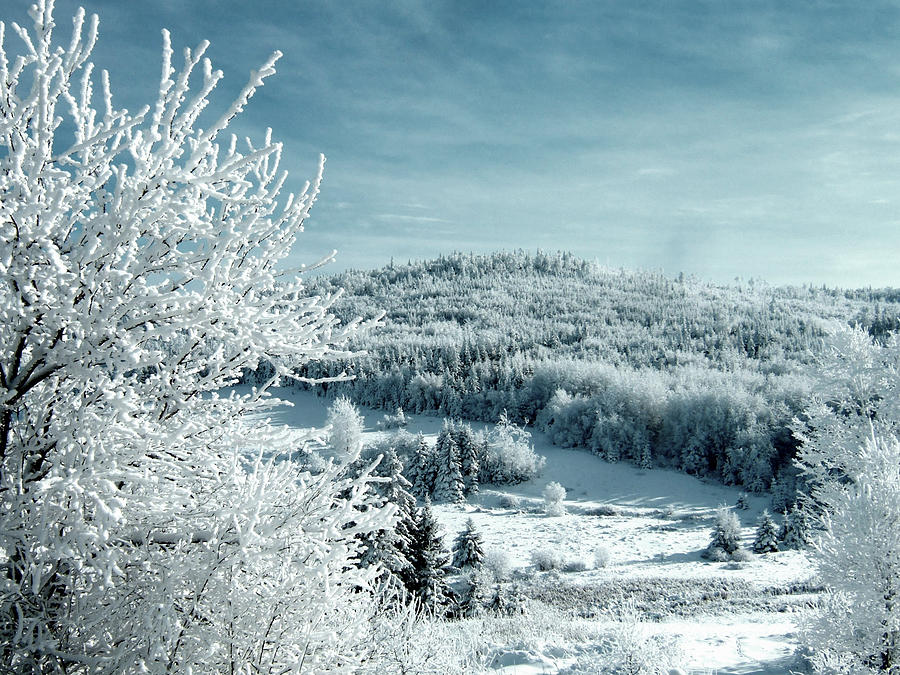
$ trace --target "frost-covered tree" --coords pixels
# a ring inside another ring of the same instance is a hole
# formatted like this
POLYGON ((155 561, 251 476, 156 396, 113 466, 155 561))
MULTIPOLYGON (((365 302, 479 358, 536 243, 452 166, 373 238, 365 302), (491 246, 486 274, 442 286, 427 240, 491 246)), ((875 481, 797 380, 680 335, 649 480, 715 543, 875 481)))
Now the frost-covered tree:
POLYGON ((479 485, 480 459, 479 461, 480 448, 471 427, 467 424, 457 423, 451 426, 451 435, 457 444, 460 463, 460 467, 464 485, 464 491, 466 495, 478 492, 479 485))
POLYGON ((824 500, 823 530, 814 543, 819 574, 830 591, 823 600, 818 614, 805 625, 804 635, 806 643, 813 648, 813 661, 822 672, 893 673, 900 671, 900 441, 893 435, 880 438, 874 434, 859 451, 859 458, 865 461, 866 470, 854 476, 850 482, 818 496, 824 500))
POLYGON ((449 423, 445 421, 444 425, 437 439, 434 453, 436 468, 434 495, 435 499, 442 502, 461 503, 465 501, 464 484, 459 457, 459 449, 451 433, 451 428, 449 423))
POLYGON ((484 557, 483 542, 481 534, 477 531, 473 519, 469 518, 466 523, 466 528, 460 532, 455 539, 452 548, 452 565, 458 569, 462 569, 468 567, 479 567, 483 564, 484 557))
POLYGON ((9 672, 262 672, 352 664, 365 653, 364 633, 370 573, 357 568, 357 535, 382 527, 389 513, 371 507, 366 475, 351 480, 338 463, 313 476, 279 460, 290 451, 255 414, 274 404, 267 387, 311 358, 344 355, 336 349, 355 326, 340 327, 328 311, 333 299, 308 297, 298 276, 281 267, 318 192, 320 174, 297 195, 282 196, 281 146, 267 133, 260 144, 240 144, 226 129, 274 69, 277 52, 252 75, 234 103, 200 129, 196 124, 222 74, 204 58, 207 42, 186 51, 178 70, 165 32, 158 99, 133 115, 114 106, 107 74, 101 74, 97 107, 91 56, 99 22, 78 11, 71 34, 61 46, 54 40, 53 0, 41 0, 31 9, 32 29, 10 24, 23 46, 20 56, 9 51, 4 23, 0 27, 0 552, 0 669, 9 672), (226 387, 265 361, 273 376, 250 394, 224 393, 226 387))
POLYGON ((531 436, 528 431, 511 422, 504 411, 493 430, 489 432, 484 440, 481 456, 480 477, 482 482, 501 483, 517 483, 529 480, 540 474, 546 462, 545 458, 535 453, 531 441, 531 436))
POLYGON ((764 510, 760 517, 752 548, 753 552, 759 554, 778 551, 778 528, 771 516, 768 510, 764 510))
POLYGON ((820 378, 819 401, 808 410, 805 421, 795 423, 795 432, 803 442, 797 459, 811 490, 808 506, 819 530, 812 543, 821 579, 829 590, 819 609, 801 628, 805 644, 811 649, 813 662, 818 672, 863 673, 895 673, 900 671, 900 442, 897 436, 900 413, 898 398, 900 355, 900 340, 896 334, 875 342, 862 329, 838 327, 831 337, 833 351, 816 366, 820 378))
POLYGON ((329 407, 327 418, 329 444, 336 456, 341 459, 358 456, 361 446, 364 421, 357 407, 345 396, 338 396, 329 407))
POLYGON ((411 492, 419 501, 423 501, 434 493, 437 473, 434 448, 430 445, 421 433, 417 436, 417 443, 408 472, 410 481, 412 485, 411 492))
POLYGON ((419 510, 416 533, 412 541, 410 558, 413 568, 414 579, 413 584, 414 594, 424 610, 430 613, 439 613, 449 601, 451 592, 445 578, 449 555, 444 546, 440 528, 433 513, 430 501, 426 498, 424 505, 419 510))
POLYGON ((704 552, 704 556, 713 560, 726 559, 740 549, 740 523, 736 514, 729 508, 723 506, 717 509, 715 523, 710 542, 707 548, 704 552))

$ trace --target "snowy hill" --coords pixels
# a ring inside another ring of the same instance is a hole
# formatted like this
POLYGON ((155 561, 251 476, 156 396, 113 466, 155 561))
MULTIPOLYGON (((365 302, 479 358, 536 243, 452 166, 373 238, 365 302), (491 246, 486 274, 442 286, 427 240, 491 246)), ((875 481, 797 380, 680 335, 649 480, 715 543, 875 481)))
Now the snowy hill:
POLYGON ((356 338, 351 346, 368 353, 361 357, 309 363, 303 373, 315 377, 353 373, 353 382, 321 385, 322 391, 347 393, 356 403, 392 411, 400 406, 408 412, 435 411, 453 417, 494 422, 504 412, 516 421, 536 423, 556 445, 588 448, 610 459, 671 468, 760 491, 770 490, 776 481, 786 494, 780 509, 792 500, 794 478, 789 467, 797 445, 787 426, 806 406, 811 385, 804 371, 817 356, 828 322, 858 322, 876 335, 896 325, 900 311, 894 291, 846 291, 807 287, 774 287, 752 282, 721 286, 681 277, 673 280, 657 273, 609 270, 567 254, 530 254, 519 252, 480 256, 456 254, 435 260, 363 272, 350 272, 311 280, 310 292, 325 294, 347 290, 333 309, 342 320, 386 311, 385 325, 356 338))

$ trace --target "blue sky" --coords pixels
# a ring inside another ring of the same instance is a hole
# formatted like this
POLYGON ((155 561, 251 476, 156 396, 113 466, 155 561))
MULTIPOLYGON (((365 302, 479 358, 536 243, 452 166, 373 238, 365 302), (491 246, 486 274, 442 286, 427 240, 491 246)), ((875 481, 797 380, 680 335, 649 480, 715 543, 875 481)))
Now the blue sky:
MULTIPOLYGON (((239 123, 239 131, 259 137, 268 125, 283 142, 294 189, 313 174, 319 151, 328 157, 324 188, 294 256, 308 263, 336 247, 341 267, 365 268, 457 250, 482 252, 511 248, 566 250, 613 267, 656 269, 720 281, 756 277, 773 283, 900 286, 900 6, 897 2, 635 1, 442 1, 102 0, 81 3, 57 0, 56 20, 63 30, 78 3, 100 15, 100 38, 93 61, 110 71, 115 99, 133 109, 149 101, 157 88, 162 28, 170 28, 176 48, 210 39, 213 64, 225 71, 219 106, 239 90, 249 72, 277 48, 285 53, 276 75, 256 97, 239 123)), ((26 1, 5 2, 2 19, 25 22, 26 1)))

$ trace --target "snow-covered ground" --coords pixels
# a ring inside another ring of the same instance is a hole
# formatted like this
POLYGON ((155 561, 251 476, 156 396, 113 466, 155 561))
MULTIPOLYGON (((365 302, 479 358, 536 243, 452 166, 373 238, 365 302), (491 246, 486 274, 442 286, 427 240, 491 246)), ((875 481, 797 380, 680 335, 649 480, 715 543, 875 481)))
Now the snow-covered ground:
MULTIPOLYGON (((699 673, 776 675, 788 673, 794 661, 796 618, 816 597, 802 586, 812 581, 815 572, 806 554, 794 550, 755 556, 743 563, 717 563, 704 560, 699 555, 709 542, 714 512, 719 505, 734 505, 742 491, 668 470, 641 470, 627 463, 610 464, 585 451, 554 447, 540 432, 533 433, 534 449, 548 460, 542 476, 516 486, 482 486, 481 492, 463 505, 435 505, 435 512, 444 528, 447 548, 470 517, 483 537, 486 549, 505 552, 515 576, 528 594, 578 619, 604 624, 613 620, 601 601, 626 602, 635 588, 645 589, 635 601, 643 631, 671 638, 679 644, 686 672, 699 673), (567 562, 584 561, 587 570, 536 572, 530 558, 535 551, 553 551, 567 562), (541 492, 550 480, 566 487, 565 516, 545 516, 541 492), (604 566, 597 566, 598 551, 610 561, 604 566)), ((588 645, 561 645, 548 638, 541 647, 502 646, 490 663, 493 671, 519 674, 567 672, 588 645)), ((270 421, 291 430, 325 425, 327 402, 306 393, 280 389, 277 393, 295 404, 272 412, 270 421)), ((745 548, 750 548, 759 514, 767 505, 767 498, 750 496, 748 509, 736 511, 742 523, 745 548)), ((413 417, 407 431, 424 433, 434 443, 443 418, 420 415, 413 417)), ((366 423, 365 439, 371 441, 385 433, 375 429, 383 411, 362 410, 366 423)))

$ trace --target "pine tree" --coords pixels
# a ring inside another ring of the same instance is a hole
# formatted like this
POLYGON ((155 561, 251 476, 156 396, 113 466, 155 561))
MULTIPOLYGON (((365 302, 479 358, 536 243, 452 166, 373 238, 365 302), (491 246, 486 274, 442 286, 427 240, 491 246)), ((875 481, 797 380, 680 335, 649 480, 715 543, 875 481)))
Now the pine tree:
POLYGON ((705 552, 705 556, 714 560, 724 556, 730 556, 740 549, 740 523, 736 514, 730 509, 724 506, 717 509, 716 520, 710 543, 705 552))
POLYGON ((494 598, 494 593, 492 588, 493 576, 490 571, 481 566, 470 571, 463 580, 463 587, 458 601, 456 613, 461 617, 470 617, 482 614, 494 598))
POLYGON ((475 523, 470 517, 466 524, 466 528, 459 533, 454 541, 452 550, 453 556, 452 565, 458 569, 462 569, 466 567, 479 567, 482 565, 484 556, 482 535, 475 528, 475 523))
POLYGON ((363 553, 360 559, 360 566, 365 567, 379 565, 383 570, 379 580, 390 589, 398 591, 402 588, 411 591, 413 585, 414 573, 411 561, 412 549, 416 528, 415 500, 409 492, 410 482, 402 475, 403 466, 394 448, 389 448, 384 454, 374 474, 388 480, 376 484, 378 493, 386 503, 392 504, 396 509, 396 519, 393 527, 363 536, 363 553))
POLYGON ((786 549, 803 549, 808 547, 811 542, 809 521, 803 508, 795 503, 784 515, 783 523, 778 537, 781 548, 786 549))
POLYGON ((449 556, 443 544, 438 524, 433 513, 430 500, 426 498, 424 505, 419 511, 415 535, 413 539, 410 558, 413 570, 412 590, 424 611, 434 614, 447 604, 451 592, 445 580, 445 569, 449 561, 449 556))
POLYGON ((418 436, 417 446, 414 453, 409 473, 409 479, 412 485, 411 494, 420 501, 430 498, 434 491, 436 480, 436 470, 434 449, 429 444, 421 433, 418 436))
POLYGON ((498 583, 495 587, 492 599, 488 607, 495 613, 501 615, 518 615, 526 613, 526 600, 518 586, 515 584, 498 583))
POLYGON ((480 451, 477 441, 471 427, 467 424, 457 423, 451 427, 451 435, 458 447, 460 467, 464 485, 464 491, 466 495, 477 493, 479 487, 478 478, 479 480, 480 463, 479 459, 480 451))
POLYGON ((778 551, 778 529, 768 510, 764 510, 760 518, 753 546, 753 552, 759 554, 778 551))
POLYGON ((653 468, 652 451, 648 442, 644 442, 641 447, 639 463, 640 468, 644 470, 649 470, 653 468))
POLYGON ((458 448, 451 434, 449 424, 446 420, 437 440, 435 450, 435 455, 437 471, 434 494, 436 500, 441 502, 460 503, 465 501, 464 490, 464 484, 459 459, 458 448))

